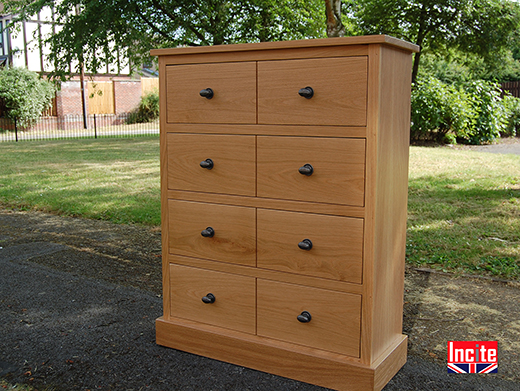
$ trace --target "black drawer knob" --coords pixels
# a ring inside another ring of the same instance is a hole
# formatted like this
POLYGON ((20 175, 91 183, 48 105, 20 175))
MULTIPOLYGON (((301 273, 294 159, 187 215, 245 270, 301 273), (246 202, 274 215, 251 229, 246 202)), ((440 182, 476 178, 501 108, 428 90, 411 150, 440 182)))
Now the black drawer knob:
POLYGON ((306 87, 301 89, 298 91, 299 95, 307 99, 311 99, 313 97, 314 93, 313 88, 309 86, 306 87))
POLYGON ((200 166, 203 168, 210 170, 214 167, 214 163, 213 160, 208 158, 209 159, 206 159, 201 162, 200 161, 200 166))
POLYGON ((310 176, 313 174, 314 170, 312 165, 310 164, 304 164, 303 166, 298 169, 299 173, 303 175, 310 176))
POLYGON ((212 293, 208 293, 206 296, 202 297, 202 301, 207 304, 209 304, 214 303, 216 299, 214 295, 212 293))
POLYGON ((311 314, 307 311, 303 311, 300 315, 297 316, 297 320, 302 323, 308 323, 310 322, 312 318, 311 314))
POLYGON ((199 93, 201 97, 204 97, 211 100, 214 95, 214 93, 212 89, 211 88, 208 88, 201 90, 200 93, 199 93))
POLYGON ((201 235, 204 237, 213 237, 215 233, 215 230, 211 227, 207 227, 207 228, 201 231, 201 235))
POLYGON ((297 244, 300 249, 308 251, 312 249, 313 245, 311 240, 309 239, 305 239, 297 244))

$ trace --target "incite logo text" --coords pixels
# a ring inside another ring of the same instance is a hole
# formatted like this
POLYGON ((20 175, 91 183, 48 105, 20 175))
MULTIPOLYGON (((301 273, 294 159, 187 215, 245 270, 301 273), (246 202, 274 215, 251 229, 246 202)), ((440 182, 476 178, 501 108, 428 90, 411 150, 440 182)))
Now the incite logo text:
POLYGON ((448 373, 497 373, 498 369, 498 341, 448 341, 448 356, 447 365, 448 373))

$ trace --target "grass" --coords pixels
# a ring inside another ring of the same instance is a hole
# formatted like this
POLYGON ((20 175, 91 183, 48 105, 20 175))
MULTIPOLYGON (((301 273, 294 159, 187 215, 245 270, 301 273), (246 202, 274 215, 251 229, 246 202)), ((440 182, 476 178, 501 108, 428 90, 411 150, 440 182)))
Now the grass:
MULTIPOLYGON (((410 158, 409 211, 407 247, 407 262, 416 266, 425 266, 451 272, 473 273, 511 279, 520 279, 520 156, 482 153, 460 149, 412 147, 410 158)), ((131 139, 111 139, 5 143, 0 144, 0 204, 6 207, 22 209, 35 209, 67 215, 107 220, 118 223, 160 225, 159 150, 157 137, 140 137, 131 139)))
POLYGON ((27 384, 11 383, 6 380, 2 379, 0 379, 0 390, 2 391, 6 390, 7 391, 55 391, 55 388, 50 386, 44 386, 36 388, 37 387, 27 384))
POLYGON ((407 261, 413 265, 430 267, 446 271, 494 275, 503 278, 516 279, 520 278, 520 156, 510 155, 501 155, 446 148, 430 148, 412 147, 410 159, 407 247, 407 261))
POLYGON ((138 137, 126 139, 89 139, 62 141, 0 143, 0 204, 8 207, 22 209, 34 209, 67 215, 107 220, 118 223, 135 223, 151 225, 160 225, 159 150, 159 139, 155 137, 138 137))
MULTIPOLYGON (((0 390, 4 390, 23 391, 37 391, 35 388, 29 385, 17 384, 13 384, 6 381, 7 380, 0 379, 0 390)), ((51 389, 45 388, 50 391, 51 389)))

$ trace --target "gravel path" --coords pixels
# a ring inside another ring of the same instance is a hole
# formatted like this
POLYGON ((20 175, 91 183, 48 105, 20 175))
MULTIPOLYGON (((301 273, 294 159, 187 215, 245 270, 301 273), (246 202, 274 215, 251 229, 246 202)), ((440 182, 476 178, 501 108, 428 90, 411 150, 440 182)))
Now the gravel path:
POLYGON ((497 143, 489 145, 469 146, 466 148, 473 150, 481 152, 495 153, 502 154, 511 154, 520 155, 520 137, 514 137, 516 138, 499 139, 497 143))
MULTIPOLYGON (((117 225, 98 221, 61 217, 35 212, 13 212, 0 209, 0 365, 0 375, 11 381, 50 387, 55 390, 191 390, 195 391, 262 390, 324 390, 322 388, 155 345, 154 321, 161 313, 160 280, 160 234, 156 229, 117 225)), ((444 358, 433 358, 420 349, 420 320, 405 320, 405 329, 413 342, 407 364, 384 390, 520 390, 520 379, 504 375, 448 375, 444 358)), ((407 294, 413 305, 405 314, 405 318, 419 314, 424 319, 420 301, 429 289, 441 295, 447 279, 454 285, 458 280, 432 274, 426 279, 420 274, 407 275, 407 294)), ((519 288, 498 283, 464 279, 467 289, 486 287, 485 291, 495 292, 502 287, 507 287, 508 300, 520 302, 519 288)), ((513 311, 511 316, 518 320, 518 313, 513 311)), ((509 364, 501 361, 499 370, 509 364)), ((433 308, 425 301, 423 307, 433 308)), ((485 293, 478 293, 485 300, 485 293)), ((426 334, 428 340, 434 337, 426 334)))

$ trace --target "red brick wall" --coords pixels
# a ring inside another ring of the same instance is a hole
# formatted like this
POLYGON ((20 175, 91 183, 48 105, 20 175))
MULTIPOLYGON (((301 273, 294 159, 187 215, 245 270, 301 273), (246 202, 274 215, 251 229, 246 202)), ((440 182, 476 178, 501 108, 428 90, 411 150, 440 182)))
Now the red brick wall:
MULTIPOLYGON (((115 108, 115 114, 127 113, 133 111, 139 104, 141 96, 141 84, 140 80, 135 81, 123 80, 113 80, 115 108)), ((57 92, 56 105, 56 111, 58 116, 75 115, 83 115, 80 85, 79 80, 71 80, 61 83, 61 89, 57 92)), ((93 81, 100 81, 105 79, 96 77, 93 81)), ((87 114, 88 112, 88 95, 87 97, 87 114)), ((87 88, 87 81, 85 81, 85 88, 87 88)))
POLYGON ((139 104, 141 96, 141 81, 114 81, 114 91, 115 109, 115 113, 118 114, 130 112, 134 110, 139 104))
MULTIPOLYGON (((79 81, 71 80, 72 81, 61 82, 61 89, 57 92, 56 103, 56 111, 58 116, 75 115, 82 115, 83 112, 81 94, 80 83, 79 81)), ((88 111, 88 98, 87 100, 87 113, 88 111)))

